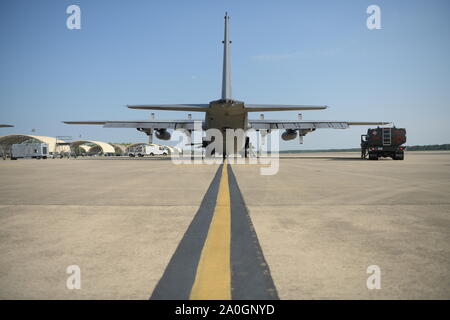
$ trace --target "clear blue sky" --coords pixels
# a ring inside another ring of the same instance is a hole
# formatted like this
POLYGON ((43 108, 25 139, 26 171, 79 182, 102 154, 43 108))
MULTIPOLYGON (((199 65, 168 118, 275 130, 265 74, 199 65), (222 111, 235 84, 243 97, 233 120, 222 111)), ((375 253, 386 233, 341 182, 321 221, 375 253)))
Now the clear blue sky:
MULTIPOLYGON (((151 112, 126 109, 125 104, 176 103, 206 103, 220 97, 223 25, 223 16, 226 9, 231 16, 233 97, 248 103, 306 104, 326 104, 332 107, 327 111, 304 111, 304 119, 319 120, 389 120, 408 130, 408 144, 450 143, 448 125, 450 118, 450 1, 398 1, 366 0, 344 1, 157 1, 119 1, 11 0, 0 2, 0 123, 14 124, 15 128, 1 129, 0 134, 29 133, 35 127, 37 135, 67 135, 78 138, 118 142, 145 141, 147 136, 132 129, 105 129, 100 127, 62 125, 61 120, 135 120, 148 118, 151 112), (81 7, 81 30, 67 30, 66 25, 66 7, 74 3, 81 7), (380 5, 382 30, 367 30, 367 7, 372 4, 380 5)), ((282 149, 302 148, 307 149, 358 147, 360 135, 367 127, 356 127, 348 130, 321 130, 308 135, 302 147, 296 142, 282 142, 282 149)), ((188 113, 162 111, 155 112, 158 119, 186 119, 188 113)), ((266 113, 266 119, 296 119, 296 112, 266 113)), ((193 118, 202 118, 204 114, 198 113, 193 118)))

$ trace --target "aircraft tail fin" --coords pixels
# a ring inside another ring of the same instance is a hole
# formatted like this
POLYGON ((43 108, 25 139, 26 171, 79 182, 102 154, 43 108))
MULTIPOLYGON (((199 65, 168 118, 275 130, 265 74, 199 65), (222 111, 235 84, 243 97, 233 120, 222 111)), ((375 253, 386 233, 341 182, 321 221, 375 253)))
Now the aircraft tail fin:
POLYGON ((231 42, 228 35, 228 22, 230 18, 226 12, 224 17, 225 21, 224 26, 224 38, 223 42, 224 46, 223 61, 222 87, 222 99, 227 100, 232 100, 231 89, 231 76, 230 53, 230 46, 231 42))

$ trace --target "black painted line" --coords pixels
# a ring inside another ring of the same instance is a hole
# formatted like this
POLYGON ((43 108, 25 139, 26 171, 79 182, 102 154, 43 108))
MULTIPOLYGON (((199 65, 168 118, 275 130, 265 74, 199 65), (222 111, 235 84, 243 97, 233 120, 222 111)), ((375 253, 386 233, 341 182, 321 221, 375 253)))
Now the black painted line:
POLYGON ((202 250, 208 233, 215 207, 222 173, 222 163, 219 167, 204 197, 198 210, 178 246, 164 272, 160 280, 156 286, 150 298, 153 300, 188 300, 195 277, 202 250))
MULTIPOLYGON (((235 176, 230 165, 228 165, 228 178, 230 194, 231 216, 231 236, 230 251, 232 300, 256 300, 279 299, 268 265, 265 259, 249 214, 235 176)), ((214 212, 222 173, 222 165, 220 165, 207 191, 197 212, 174 253, 160 280, 156 286, 150 298, 154 300, 188 300, 195 278, 201 254, 209 229, 214 212)))
POLYGON ((231 295, 233 300, 272 300, 279 299, 278 294, 271 275, 270 270, 262 252, 257 236, 242 195, 233 172, 230 165, 228 165, 228 175, 231 203, 231 283, 232 291, 231 295))

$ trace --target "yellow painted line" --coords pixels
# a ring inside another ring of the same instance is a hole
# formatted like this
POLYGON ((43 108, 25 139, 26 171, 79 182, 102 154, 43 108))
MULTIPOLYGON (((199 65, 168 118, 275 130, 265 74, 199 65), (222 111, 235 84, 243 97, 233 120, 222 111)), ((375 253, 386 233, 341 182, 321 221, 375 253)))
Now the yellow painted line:
POLYGON ((227 167, 226 161, 224 161, 216 205, 205 243, 201 255, 197 269, 195 280, 190 295, 190 299, 195 300, 227 300, 231 299, 231 280, 230 257, 231 233, 231 219, 230 198, 227 167))

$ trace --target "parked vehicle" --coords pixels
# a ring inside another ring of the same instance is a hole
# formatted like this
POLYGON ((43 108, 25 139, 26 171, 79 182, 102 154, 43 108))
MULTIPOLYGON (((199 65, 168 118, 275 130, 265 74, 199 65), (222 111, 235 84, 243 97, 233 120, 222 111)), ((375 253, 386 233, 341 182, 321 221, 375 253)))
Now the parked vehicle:
POLYGON ((168 153, 167 149, 165 147, 157 145, 138 145, 140 146, 136 146, 131 150, 130 151, 128 155, 131 157, 141 157, 148 156, 163 155, 167 155, 168 153))
POLYGON ((381 157, 390 157, 394 160, 404 160, 404 156, 405 146, 401 146, 406 142, 406 128, 386 127, 381 128, 368 129, 368 130, 366 135, 361 135, 361 158, 365 159, 367 156, 369 160, 377 160, 381 157))
POLYGON ((45 159, 49 156, 48 147, 47 143, 33 143, 31 144, 13 144, 11 147, 11 160, 15 160, 19 158, 28 158, 45 159))

